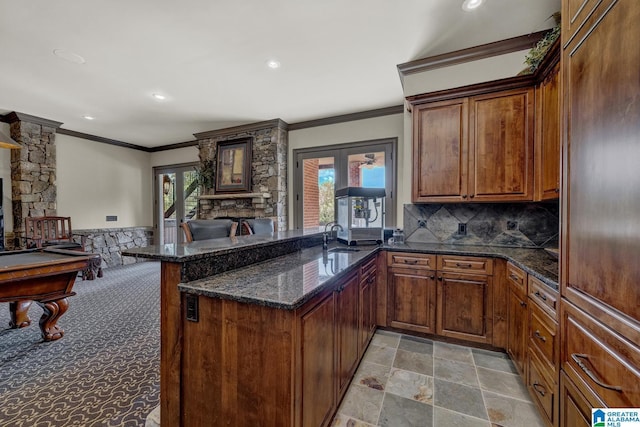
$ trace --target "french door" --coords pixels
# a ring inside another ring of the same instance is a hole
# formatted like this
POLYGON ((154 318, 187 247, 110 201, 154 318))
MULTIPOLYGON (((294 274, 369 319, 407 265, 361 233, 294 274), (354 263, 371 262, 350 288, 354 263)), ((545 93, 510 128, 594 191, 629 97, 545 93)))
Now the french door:
POLYGON ((181 228, 181 223, 197 217, 199 189, 196 178, 196 163, 178 165, 158 167, 154 168, 154 218, 156 241, 161 244, 185 242, 184 235, 181 228))
POLYGON ((396 144, 396 139, 380 140, 294 150, 293 155, 295 164, 293 190, 295 195, 294 206, 294 229, 323 229, 326 224, 335 220, 335 190, 347 187, 382 188, 386 189, 385 208, 385 224, 395 224, 395 205, 394 201, 395 179, 395 164, 394 155, 396 144))

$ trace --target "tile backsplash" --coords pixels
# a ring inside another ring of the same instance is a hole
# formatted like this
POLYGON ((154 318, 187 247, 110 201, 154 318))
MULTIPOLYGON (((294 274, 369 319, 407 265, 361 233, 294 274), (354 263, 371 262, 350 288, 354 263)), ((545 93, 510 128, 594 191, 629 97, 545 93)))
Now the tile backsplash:
POLYGON ((487 204, 404 204, 404 225, 405 239, 409 242, 454 244, 465 245, 484 245, 518 247, 557 247, 559 235, 559 205, 557 201, 519 204, 514 203, 502 204, 495 203, 487 204))

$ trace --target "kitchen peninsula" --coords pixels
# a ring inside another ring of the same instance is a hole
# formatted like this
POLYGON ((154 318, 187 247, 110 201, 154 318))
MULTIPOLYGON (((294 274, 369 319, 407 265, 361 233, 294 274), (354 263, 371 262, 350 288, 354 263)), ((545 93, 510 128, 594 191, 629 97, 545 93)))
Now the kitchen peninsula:
POLYGON ((555 292, 557 288, 557 262, 541 250, 483 246, 420 244, 357 247, 358 251, 343 251, 345 246, 333 244, 328 252, 322 250, 320 233, 287 231, 268 236, 245 236, 196 242, 186 245, 168 245, 130 250, 125 255, 162 260, 161 309, 161 408, 163 423, 170 425, 264 425, 280 426, 326 425, 331 419, 376 327, 386 327, 386 256, 393 253, 420 254, 449 254, 454 256, 485 257, 498 261, 493 300, 502 302, 491 309, 494 335, 506 335, 506 298, 502 278, 507 260, 538 279, 555 292), (503 314, 493 316, 499 305, 503 314))

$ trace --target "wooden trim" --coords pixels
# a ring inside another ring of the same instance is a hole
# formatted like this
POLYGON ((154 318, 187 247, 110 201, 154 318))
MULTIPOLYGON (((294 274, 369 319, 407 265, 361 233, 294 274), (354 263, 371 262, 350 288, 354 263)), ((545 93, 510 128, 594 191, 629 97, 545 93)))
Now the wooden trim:
POLYGON ((193 146, 198 147, 198 141, 196 140, 192 140, 194 141, 189 141, 159 146, 153 147, 149 147, 147 151, 152 152, 157 152, 170 150, 183 148, 187 147, 191 147, 193 146))
POLYGON ((474 96, 508 90, 531 87, 535 85, 536 79, 536 74, 518 76, 470 85, 423 94, 408 96, 406 99, 411 106, 438 101, 443 101, 458 98, 474 96))
POLYGON ((404 105, 396 105, 382 108, 347 114, 300 122, 289 124, 289 131, 341 123, 348 122, 397 114, 402 114, 404 111, 404 105))
POLYGON ((477 46, 443 54, 428 57, 397 65, 398 72, 402 83, 404 83, 404 77, 408 75, 460 64, 532 48, 549 30, 545 30, 532 33, 508 39, 477 46))
POLYGON ((147 152, 151 152, 150 148, 138 145, 111 139, 93 135, 79 132, 67 129, 59 128, 56 133, 60 134, 80 138, 106 144, 118 146, 120 147, 134 149, 147 152))
POLYGON ((248 132, 277 127, 278 128, 285 131, 289 129, 289 124, 280 119, 274 119, 272 120, 264 121, 243 125, 221 129, 214 130, 203 132, 193 134, 198 140, 205 139, 211 139, 233 135, 241 133, 248 132))
POLYGON ((22 121, 40 125, 42 126, 51 127, 57 130, 63 123, 39 117, 17 112, 12 112, 0 117, 1 119, 0 121, 11 124, 18 121, 22 121))

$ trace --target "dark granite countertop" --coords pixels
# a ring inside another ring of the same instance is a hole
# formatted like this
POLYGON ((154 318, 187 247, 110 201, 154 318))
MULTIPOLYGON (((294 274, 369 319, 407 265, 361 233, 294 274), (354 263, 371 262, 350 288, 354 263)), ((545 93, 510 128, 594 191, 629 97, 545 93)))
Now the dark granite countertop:
POLYGON ((229 238, 221 238, 198 241, 182 244, 169 244, 127 249, 122 251, 122 255, 173 262, 186 262, 209 257, 213 255, 221 255, 231 253, 240 249, 248 249, 265 247, 276 244, 297 241, 304 238, 316 236, 320 239, 321 233, 316 230, 291 230, 265 235, 236 236, 229 238))
MULTIPOLYGON (((326 288, 356 269, 361 261, 380 250, 378 246, 359 246, 356 252, 324 252, 321 246, 315 246, 259 263, 203 279, 179 284, 179 289, 184 292, 286 309, 296 309, 326 288)), ((346 246, 333 243, 329 249, 346 246)))
MULTIPOLYGON (((284 309, 295 309, 354 270, 363 259, 381 250, 393 250, 409 252, 449 254, 498 257, 508 260, 539 279, 554 289, 558 289, 557 278, 558 262, 541 249, 528 249, 501 247, 407 243, 403 245, 358 247, 361 251, 346 253, 324 253, 320 246, 308 248, 259 263, 203 279, 180 284, 179 289, 184 292, 269 306, 284 309)), ((344 246, 333 243, 331 247, 344 246)))

